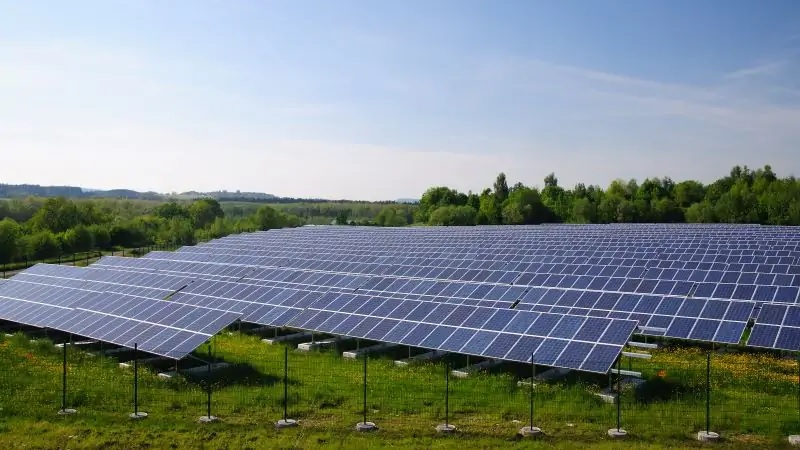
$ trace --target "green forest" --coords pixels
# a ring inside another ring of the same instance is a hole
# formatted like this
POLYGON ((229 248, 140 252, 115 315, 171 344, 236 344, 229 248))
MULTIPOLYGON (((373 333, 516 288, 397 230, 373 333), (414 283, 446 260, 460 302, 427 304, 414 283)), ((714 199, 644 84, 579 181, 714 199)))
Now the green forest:
POLYGON ((747 167, 736 166, 725 176, 708 185, 692 180, 676 182, 669 178, 648 178, 640 182, 636 180, 613 180, 607 188, 578 184, 571 189, 560 187, 555 173, 545 177, 542 189, 517 183, 510 187, 504 173, 499 174, 492 187, 480 193, 462 193, 447 187, 432 187, 423 194, 415 215, 415 222, 436 225, 579 223, 678 223, 682 222, 703 223, 752 223, 778 225, 800 225, 800 182, 793 177, 779 178, 767 164, 762 169, 752 170, 747 167))
POLYGON ((540 188, 517 183, 510 186, 504 173, 498 174, 492 186, 479 193, 463 193, 444 186, 432 187, 423 194, 418 204, 379 202, 321 202, 303 201, 267 205, 250 202, 221 202, 212 198, 184 201, 28 197, 0 200, 0 263, 42 259, 79 252, 160 245, 188 245, 234 233, 313 224, 363 225, 372 226, 518 224, 655 222, 752 223, 780 225, 800 225, 800 182, 793 177, 779 178, 768 165, 756 170, 735 166, 728 175, 706 185, 692 180, 676 182, 669 178, 650 178, 640 181, 613 180, 608 187, 578 184, 569 190, 561 187, 555 174, 549 174, 540 188))

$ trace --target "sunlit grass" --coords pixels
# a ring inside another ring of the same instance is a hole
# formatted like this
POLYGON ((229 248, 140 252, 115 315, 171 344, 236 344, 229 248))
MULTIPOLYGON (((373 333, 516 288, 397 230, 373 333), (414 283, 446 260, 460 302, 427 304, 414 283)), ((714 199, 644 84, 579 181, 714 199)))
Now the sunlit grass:
MULTIPOLYGON (((196 423, 196 418, 207 413, 203 379, 159 379, 155 367, 141 364, 139 374, 139 405, 152 416, 141 423, 131 423, 126 416, 133 411, 133 370, 119 368, 117 360, 69 348, 67 405, 80 410, 76 417, 62 418, 55 414, 61 403, 61 350, 46 339, 33 343, 21 333, 0 341, 0 448, 111 447, 192 448, 247 448, 308 447, 355 448, 397 447, 410 448, 577 447, 613 448, 604 432, 616 424, 616 408, 593 395, 608 385, 608 377, 573 373, 562 380, 538 384, 535 393, 535 423, 548 433, 544 441, 534 444, 518 441, 514 433, 529 421, 529 388, 517 386, 512 367, 463 379, 450 379, 449 420, 460 428, 459 436, 448 438, 436 436, 434 426, 445 421, 445 366, 440 363, 397 368, 388 357, 368 361, 368 419, 382 427, 378 434, 366 436, 354 432, 354 425, 363 418, 363 360, 345 360, 332 351, 305 353, 289 350, 288 416, 302 421, 299 429, 275 431, 272 423, 283 416, 284 347, 264 345, 256 336, 223 333, 214 339, 215 357, 233 365, 213 376, 212 414, 223 418, 220 423, 204 426, 196 423)), ((715 353, 712 359, 711 429, 724 435, 726 446, 747 448, 783 446, 787 435, 798 431, 797 361, 766 355, 715 353)), ((625 448, 676 448, 696 445, 691 436, 705 427, 705 353, 695 348, 655 350, 652 360, 632 360, 631 367, 650 381, 642 388, 624 387, 620 424, 632 435, 625 448)))

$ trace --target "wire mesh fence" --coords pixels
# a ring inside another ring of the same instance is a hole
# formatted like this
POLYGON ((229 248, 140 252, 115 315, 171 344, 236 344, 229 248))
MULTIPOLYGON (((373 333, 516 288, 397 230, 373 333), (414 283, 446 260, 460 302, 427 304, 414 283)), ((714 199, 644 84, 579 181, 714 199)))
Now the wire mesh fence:
POLYGON ((302 428, 326 431, 353 430, 358 422, 374 422, 383 432, 407 434, 430 433, 438 425, 448 423, 469 434, 499 436, 516 433, 521 427, 533 425, 551 436, 604 436, 606 431, 617 426, 643 439, 686 439, 707 428, 726 436, 751 436, 775 441, 800 432, 800 367, 796 359, 777 355, 713 352, 683 348, 655 350, 651 360, 620 360, 623 375, 553 371, 546 367, 506 363, 460 378, 455 370, 477 362, 462 355, 449 355, 435 361, 399 367, 395 362, 407 350, 399 348, 352 359, 342 358, 340 349, 304 352, 288 346, 263 344, 256 336, 222 335, 215 344, 201 348, 190 358, 179 362, 93 343, 56 346, 61 340, 44 338, 31 342, 30 336, 18 334, 0 339, 0 418, 56 420, 59 410, 75 409, 80 417, 108 421, 126 420, 133 412, 147 412, 152 420, 189 424, 206 415, 229 423, 266 425, 282 419, 296 419, 302 428))

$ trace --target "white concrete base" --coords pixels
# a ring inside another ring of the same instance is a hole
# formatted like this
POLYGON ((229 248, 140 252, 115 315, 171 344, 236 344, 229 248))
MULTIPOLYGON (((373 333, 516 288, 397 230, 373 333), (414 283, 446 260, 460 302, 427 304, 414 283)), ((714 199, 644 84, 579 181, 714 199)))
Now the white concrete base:
POLYGON ((525 380, 520 380, 517 382, 517 386, 520 387, 525 387, 530 388, 532 383, 533 384, 532 388, 537 388, 538 383, 530 381, 532 380, 530 379, 523 379, 525 380))
POLYGON ((397 366, 404 367, 418 362, 431 361, 441 358, 446 355, 446 352, 436 351, 432 351, 414 356, 404 359, 400 360, 395 360, 394 363, 397 366))
POLYGON ((789 443, 793 446, 800 446, 800 435, 790 435, 788 438, 789 443))
POLYGON ((464 368, 453 370, 451 373, 453 377, 460 378, 467 378, 472 373, 482 370, 491 368, 496 366, 502 363, 502 361, 496 360, 486 360, 479 363, 474 364, 464 368))
POLYGON ((66 409, 62 409, 58 411, 58 415, 72 415, 77 414, 77 409, 67 408, 66 409))
POLYGON ((538 427, 533 427, 527 426, 520 429, 519 434, 523 436, 524 437, 538 437, 542 435, 544 435, 543 434, 542 430, 538 427))
POLYGON ((611 391, 607 389, 607 388, 600 392, 595 394, 597 396, 606 403, 613 404, 617 404, 618 394, 615 392, 611 391))
POLYGON ((377 431, 378 429, 377 425, 375 423, 371 422, 360 422, 356 424, 356 430, 360 432, 366 432, 377 431))
POLYGON ((436 429, 437 433, 446 434, 451 434, 456 432, 456 428, 454 425, 450 424, 441 424, 436 426, 436 429))
POLYGON ((296 420, 292 419, 282 419, 276 422, 276 428, 279 429, 296 427, 298 426, 298 422, 296 420))
POLYGON ((348 338, 337 337, 313 342, 300 343, 297 347, 297 350, 302 351, 310 351, 314 349, 331 347, 337 343, 347 339, 348 338))
POLYGON ((129 414, 129 418, 133 420, 139 420, 144 419, 148 417, 148 413, 139 411, 141 412, 133 413, 129 414))
POLYGON ((219 418, 215 416, 200 416, 198 420, 199 423, 210 423, 215 422, 219 420, 219 418))
MULTIPOLYGON (((209 371, 208 365, 204 366, 199 366, 182 370, 181 372, 185 374, 199 374, 201 375, 209 371)), ((175 371, 159 373, 158 377, 162 379, 169 379, 175 377, 179 375, 179 373, 175 371)), ((224 362, 217 363, 211 364, 211 372, 228 366, 231 364, 224 362)))
POLYGON ((607 433, 610 438, 614 439, 619 439, 624 438, 627 436, 627 432, 623 429, 611 428, 613 429, 609 429, 607 433))
POLYGON ((356 359, 360 357, 366 353, 373 353, 390 348, 398 346, 396 345, 398 344, 384 343, 374 345, 354 350, 343 352, 342 355, 345 358, 352 359, 356 359))
POLYGON ((123 369, 127 369, 131 367, 133 365, 129 363, 120 362, 122 363, 119 363, 119 368, 123 369))
POLYGON ((287 335, 270 338, 265 338, 260 341, 264 343, 272 345, 284 342, 304 338, 309 336, 313 333, 309 332, 301 332, 287 335))
POLYGON ((707 431, 701 431, 697 433, 697 440, 703 442, 716 442, 718 441, 720 437, 718 433, 707 431))
MULTIPOLYGON (((80 346, 83 345, 89 345, 98 343, 98 341, 92 340, 88 340, 84 341, 77 341, 67 344, 68 345, 80 346)), ((58 343, 60 344, 55 344, 55 347, 59 348, 63 348, 65 344, 63 343, 58 343)))

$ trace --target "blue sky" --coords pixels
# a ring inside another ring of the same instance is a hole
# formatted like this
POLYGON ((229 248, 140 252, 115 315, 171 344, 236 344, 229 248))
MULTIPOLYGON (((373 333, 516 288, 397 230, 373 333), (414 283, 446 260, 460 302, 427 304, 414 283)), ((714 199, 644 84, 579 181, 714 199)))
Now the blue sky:
POLYGON ((489 186, 500 170, 512 180, 537 185, 552 170, 566 187, 578 182, 606 185, 613 179, 658 176, 709 181, 727 173, 733 164, 772 165, 779 175, 800 174, 800 1, 744 0, 489 1, 174 1, 118 0, 61 2, 0 0, 0 182, 78 185, 95 188, 127 188, 162 191, 237 189, 291 196, 374 199, 417 197, 432 184, 477 191, 489 186))

